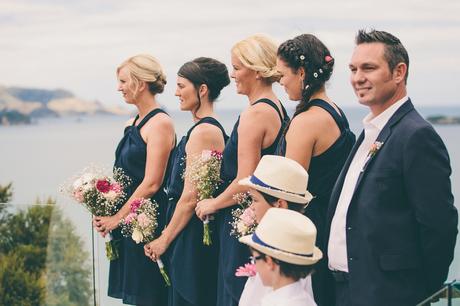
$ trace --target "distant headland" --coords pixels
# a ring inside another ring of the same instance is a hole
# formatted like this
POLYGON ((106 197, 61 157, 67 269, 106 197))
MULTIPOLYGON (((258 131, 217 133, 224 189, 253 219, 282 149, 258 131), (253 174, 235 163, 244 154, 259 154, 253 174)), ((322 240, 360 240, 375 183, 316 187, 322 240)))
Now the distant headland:
POLYGON ((444 125, 449 125, 460 124, 460 117, 452 116, 439 115, 435 115, 433 116, 429 116, 426 118, 429 122, 433 124, 444 125))
POLYGON ((73 115, 82 116, 100 114, 125 115, 130 113, 130 111, 121 107, 108 107, 97 101, 88 101, 77 97, 70 91, 63 89, 57 89, 53 90, 32 88, 16 87, 6 87, 0 85, 0 125, 29 124, 33 119, 45 117, 61 117, 73 115))

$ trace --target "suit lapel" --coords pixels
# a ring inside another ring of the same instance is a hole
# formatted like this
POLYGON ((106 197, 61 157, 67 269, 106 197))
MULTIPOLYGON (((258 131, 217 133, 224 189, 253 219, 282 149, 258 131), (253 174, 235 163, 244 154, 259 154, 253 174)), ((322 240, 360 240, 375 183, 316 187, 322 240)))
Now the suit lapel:
MULTIPOLYGON (((392 116, 379 134, 374 144, 380 143, 383 147, 391 134, 393 126, 399 122, 410 110, 414 109, 410 99, 402 105, 392 116)), ((379 154, 381 147, 371 155, 370 148, 369 149, 369 155, 364 166, 360 173, 354 190, 354 194, 355 194, 360 185, 365 174, 375 159, 379 154)))
POLYGON ((364 131, 362 131, 347 158, 337 179, 331 194, 330 203, 328 210, 328 214, 329 218, 327 219, 331 220, 335 212, 336 206, 343 186, 344 180, 349 168, 352 161, 356 153, 364 138, 364 131))

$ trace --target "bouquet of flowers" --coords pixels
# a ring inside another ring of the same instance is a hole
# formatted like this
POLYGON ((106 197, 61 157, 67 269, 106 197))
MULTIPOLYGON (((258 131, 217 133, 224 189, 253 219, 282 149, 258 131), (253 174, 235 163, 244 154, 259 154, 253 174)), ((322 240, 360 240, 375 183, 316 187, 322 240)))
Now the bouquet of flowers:
MULTIPOLYGON (((220 171, 222 160, 222 153, 214 150, 203 150, 200 156, 194 158, 191 163, 188 170, 184 173, 184 177, 188 177, 197 190, 197 201, 212 198, 222 181, 220 177, 220 171)), ((212 244, 211 233, 209 222, 209 217, 207 217, 203 222, 203 244, 208 246, 212 244)))
MULTIPOLYGON (((131 182, 130 178, 124 174, 123 170, 119 168, 114 168, 113 172, 113 176, 106 175, 106 171, 102 167, 90 166, 84 169, 78 174, 73 177, 61 188, 61 192, 65 193, 81 204, 94 216, 111 216, 115 214, 120 206, 126 199, 125 189, 131 182)), ((106 255, 109 260, 113 260, 118 258, 118 254, 117 241, 112 240, 110 233, 106 242, 106 255)))
MULTIPOLYGON (((126 237, 131 237, 137 244, 141 243, 147 243, 151 241, 155 238, 155 231, 158 226, 157 218, 158 214, 158 204, 155 202, 148 199, 141 198, 133 200, 130 204, 130 212, 121 222, 122 234, 126 237)), ((156 262, 167 286, 171 286, 170 280, 167 274, 163 263, 159 257, 156 262)))
POLYGON ((257 226, 257 223, 255 217, 255 212, 250 206, 252 202, 252 198, 249 192, 245 192, 234 195, 234 199, 241 207, 232 210, 232 214, 233 220, 229 223, 232 227, 230 234, 238 238, 247 235, 252 234, 257 226))

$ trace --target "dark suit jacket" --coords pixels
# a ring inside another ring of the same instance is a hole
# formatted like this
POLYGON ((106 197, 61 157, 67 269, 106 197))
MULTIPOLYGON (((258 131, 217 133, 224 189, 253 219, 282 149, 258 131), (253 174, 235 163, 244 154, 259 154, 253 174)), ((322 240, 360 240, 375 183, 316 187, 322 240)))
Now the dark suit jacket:
MULTIPOLYGON (((367 162, 358 180, 347 214, 346 226, 349 275, 349 287, 352 305, 395 306, 414 305, 441 288, 447 277, 448 269, 452 260, 456 240, 458 216, 457 211, 453 204, 450 179, 451 170, 449 158, 445 145, 429 123, 422 118, 409 100, 400 107, 390 119, 376 139, 384 144, 367 162)), ((363 139, 362 133, 341 172, 332 193, 328 216, 327 237, 329 237, 330 226, 350 163, 363 139)))

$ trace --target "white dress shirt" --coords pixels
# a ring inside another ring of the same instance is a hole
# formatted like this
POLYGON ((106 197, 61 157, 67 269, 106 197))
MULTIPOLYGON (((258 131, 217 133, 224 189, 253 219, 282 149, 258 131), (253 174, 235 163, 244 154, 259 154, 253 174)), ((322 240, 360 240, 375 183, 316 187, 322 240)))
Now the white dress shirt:
POLYGON ((363 141, 357 150, 346 174, 344 182, 332 221, 331 226, 328 247, 329 269, 348 272, 348 261, 346 239, 346 219, 347 213, 353 194, 359 176, 368 159, 369 151, 372 145, 376 140, 381 131, 396 111, 409 99, 406 95, 405 97, 395 103, 379 115, 375 117, 370 113, 363 119, 364 131, 364 137, 363 141))
MULTIPOLYGON (((254 276, 249 277, 246 283, 239 302, 238 306, 260 306, 263 298, 273 291, 272 287, 264 286, 260 277, 258 273, 254 276)), ((300 279, 299 281, 301 284, 302 290, 308 293, 312 298, 313 296, 311 279, 310 275, 305 278, 300 279)), ((311 305, 316 305, 315 303, 311 305)))
POLYGON ((317 306, 313 298, 304 288, 300 280, 291 284, 272 291, 264 296, 262 299, 261 306, 317 306))

